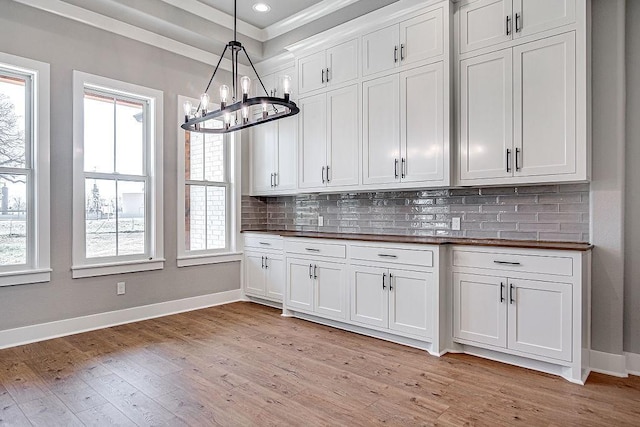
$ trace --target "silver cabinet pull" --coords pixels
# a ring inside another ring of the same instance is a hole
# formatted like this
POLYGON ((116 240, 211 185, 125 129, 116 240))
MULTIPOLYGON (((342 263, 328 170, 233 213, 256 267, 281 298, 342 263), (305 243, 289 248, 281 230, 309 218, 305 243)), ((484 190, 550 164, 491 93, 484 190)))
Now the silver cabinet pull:
POLYGON ((504 302, 504 283, 501 282, 500 285, 500 301, 501 303, 504 302))
POLYGON ((402 165, 401 166, 401 177, 404 179, 406 176, 406 160, 407 159, 403 158, 401 160, 402 165))
POLYGON ((393 289, 393 277, 392 273, 389 273, 389 290, 392 291, 393 289))
POLYGON ((272 173, 270 177, 270 185, 272 188, 275 187, 274 180, 274 174, 272 173))
POLYGON ((507 36, 511 35, 511 18, 512 17, 508 16, 506 18, 506 34, 507 36))
POLYGON ((309 278, 312 279, 313 277, 312 271, 313 267, 312 264, 309 264, 309 278))
POLYGON ((326 70, 326 82, 329 83, 330 81, 330 70, 328 67, 326 70))
POLYGON ((506 261, 494 260, 493 262, 496 264, 502 265, 519 266, 522 264, 519 262, 512 262, 506 261))
POLYGON ((516 30, 515 28, 516 33, 520 32, 522 30, 520 26, 520 23, 521 17, 520 13, 516 13, 515 18, 515 22, 516 30))
POLYGON ((267 269, 269 268, 268 263, 268 256, 265 256, 264 259, 264 268, 267 269))
POLYGON ((398 61, 398 46, 395 46, 394 49, 394 63, 397 63, 398 61))
POLYGON ((511 172, 511 149, 507 149, 506 152, 506 171, 507 173, 511 172))
POLYGON ((314 265, 313 272, 313 278, 316 279, 317 279, 317 265, 314 265))
POLYGON ((271 243, 265 242, 259 242, 260 245, 267 246, 271 246, 271 243))
POLYGON ((403 61, 404 61, 405 57, 404 53, 405 49, 405 45, 403 44, 401 44, 400 55, 400 60, 403 61))
POLYGON ((383 273, 382 278, 382 286, 383 290, 386 289, 386 285, 385 280, 386 282, 386 273, 383 273))
POLYGON ((305 248, 306 251, 313 252, 320 252, 320 249, 312 248, 305 248))
POLYGON ((264 264, 265 262, 264 258, 266 257, 262 256, 262 263, 261 268, 265 269, 264 268, 264 264))
POLYGON ((330 166, 327 165, 326 168, 326 182, 329 183, 330 183, 330 166))
POLYGON ((394 176, 397 180, 398 176, 398 159, 394 159, 394 176))
POLYGON ((518 170, 519 172, 521 168, 520 164, 519 159, 521 156, 522 150, 521 152, 520 148, 516 148, 515 155, 515 167, 516 173, 518 170))
POLYGON ((325 81, 325 69, 322 69, 322 82, 324 85, 325 81))
POLYGON ((391 258, 397 258, 397 255, 389 254, 385 254, 381 253, 377 255, 380 257, 391 258))
POLYGON ((515 300, 513 296, 514 289, 514 285, 512 284, 510 284, 510 293, 509 291, 510 304, 514 304, 515 302, 515 300))
POLYGON ((325 181, 325 172, 326 166, 323 166, 322 169, 322 182, 324 185, 325 181))

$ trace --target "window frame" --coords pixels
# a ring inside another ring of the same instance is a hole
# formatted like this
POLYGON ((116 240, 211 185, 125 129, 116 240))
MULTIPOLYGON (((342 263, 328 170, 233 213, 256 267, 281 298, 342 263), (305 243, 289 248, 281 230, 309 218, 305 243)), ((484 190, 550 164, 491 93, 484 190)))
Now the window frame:
POLYGON ((0 69, 10 75, 31 80, 25 98, 31 101, 25 107, 26 120, 25 131, 27 141, 25 149, 25 168, 2 167, 2 173, 13 173, 24 174, 27 178, 26 192, 27 212, 26 264, 0 266, 0 287, 25 284, 49 282, 52 271, 50 257, 50 64, 0 52, 0 69))
MULTIPOLYGON (((177 263, 178 267, 212 264, 242 260, 242 253, 237 250, 237 246, 240 220, 240 151, 241 135, 237 132, 223 135, 223 149, 225 182, 207 181, 203 175, 203 180, 185 180, 185 155, 186 131, 178 126, 177 133, 177 180, 178 184, 177 199, 177 236, 178 252, 177 263), (225 211, 226 225, 226 247, 221 249, 187 250, 185 242, 186 234, 186 211, 185 207, 186 187, 189 183, 210 187, 226 187, 226 207, 225 211)), ((177 96, 178 115, 177 123, 183 123, 182 106, 186 100, 197 106, 200 100, 184 96, 177 96)))
POLYGON ((73 144, 74 148, 73 169, 73 219, 72 278, 79 278, 164 269, 163 215, 163 91, 73 70, 73 144), (119 99, 141 101, 145 103, 146 129, 143 154, 144 167, 143 176, 113 173, 86 172, 84 166, 84 99, 87 92, 115 97, 119 99), (100 177, 111 179, 121 177, 123 181, 145 182, 145 254, 140 254, 90 258, 86 258, 86 179, 100 179, 100 177))

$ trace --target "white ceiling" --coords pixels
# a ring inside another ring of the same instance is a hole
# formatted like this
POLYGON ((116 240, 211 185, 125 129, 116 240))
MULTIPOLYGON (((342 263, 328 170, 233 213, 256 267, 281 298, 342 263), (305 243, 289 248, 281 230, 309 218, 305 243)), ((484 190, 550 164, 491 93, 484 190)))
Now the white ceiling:
MULTIPOLYGON (((263 29, 321 2, 323 0, 238 0, 238 19, 250 24, 258 28, 263 29), (257 12, 253 10, 253 5, 257 3, 265 3, 272 9, 266 13, 257 12)), ((234 11, 234 0, 198 0, 199 2, 232 16, 234 11)))

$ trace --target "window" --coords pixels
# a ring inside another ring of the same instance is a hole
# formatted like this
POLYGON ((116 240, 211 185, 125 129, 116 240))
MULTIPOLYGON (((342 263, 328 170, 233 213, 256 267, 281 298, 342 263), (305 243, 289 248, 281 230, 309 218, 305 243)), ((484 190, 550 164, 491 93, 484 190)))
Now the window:
MULTIPOLYGON (((235 237, 237 204, 235 172, 237 168, 234 161, 235 142, 233 134, 219 135, 186 132, 179 128, 178 135, 179 153, 178 157, 179 205, 178 211, 179 225, 179 253, 178 266, 185 266, 227 261, 239 259, 238 254, 233 253, 235 237)), ((188 99, 180 97, 177 104, 180 106, 188 99)))
POLYGON ((0 286, 50 281, 50 265, 49 180, 49 64, 0 53, 0 286))
POLYGON ((74 143, 76 157, 74 161, 74 278, 163 268, 162 237, 162 92, 82 73, 75 71, 74 76, 74 143))

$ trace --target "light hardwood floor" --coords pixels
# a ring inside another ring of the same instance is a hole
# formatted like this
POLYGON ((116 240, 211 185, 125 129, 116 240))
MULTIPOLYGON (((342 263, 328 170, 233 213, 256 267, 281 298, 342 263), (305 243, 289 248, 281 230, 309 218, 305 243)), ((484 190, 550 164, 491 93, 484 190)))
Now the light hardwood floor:
POLYGON ((188 425, 347 425, 351 426, 388 425, 600 425, 605 426, 640 425, 640 377, 621 379, 593 373, 585 386, 573 385, 560 378, 464 355, 448 355, 438 359, 418 350, 298 320, 282 318, 276 310, 249 303, 239 303, 91 332, 0 351, 0 425, 188 425))

